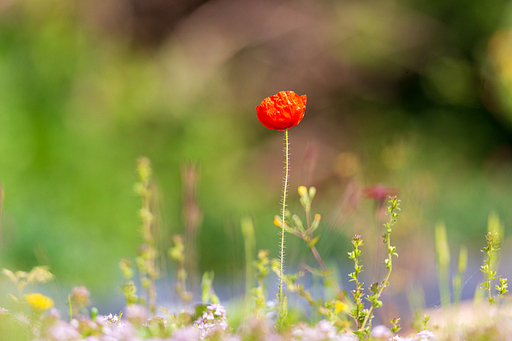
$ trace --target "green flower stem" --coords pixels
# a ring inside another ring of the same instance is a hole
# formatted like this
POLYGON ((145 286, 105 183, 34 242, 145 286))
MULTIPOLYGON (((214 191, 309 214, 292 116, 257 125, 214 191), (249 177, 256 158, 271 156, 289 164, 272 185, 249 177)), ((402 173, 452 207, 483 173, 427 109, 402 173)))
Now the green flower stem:
POLYGON ((388 206, 388 213, 390 214, 390 218, 389 222, 385 224, 386 230, 383 236, 384 241, 387 245, 388 253, 388 257, 385 261, 385 265, 388 270, 387 274, 384 280, 371 286, 370 290, 374 293, 367 298, 371 302, 371 306, 359 330, 365 333, 370 331, 371 327, 374 309, 382 306, 382 302, 379 299, 384 291, 389 285, 389 280, 392 270, 392 257, 394 256, 398 257, 396 251, 396 247, 392 246, 390 241, 392 229, 391 227, 396 223, 396 218, 398 214, 394 211, 401 209, 399 207, 400 201, 395 197, 390 198, 390 206, 388 206))
POLYGON ((142 203, 142 207, 139 213, 142 222, 141 231, 143 236, 144 242, 141 246, 139 251, 139 255, 136 260, 139 271, 139 276, 142 288, 147 292, 147 305, 152 315, 156 315, 156 295, 155 280, 158 276, 158 271, 156 265, 156 258, 157 252, 154 245, 154 238, 152 230, 152 226, 154 221, 154 217, 151 211, 151 206, 152 192, 150 186, 151 174, 152 172, 149 159, 143 157, 138 160, 137 169, 139 177, 139 183, 137 183, 135 189, 141 198, 142 203))
POLYGON ((249 217, 244 217, 241 222, 241 227, 242 233, 244 240, 245 260, 246 264, 245 266, 246 270, 245 277, 246 286, 245 291, 246 299, 250 296, 254 278, 253 256, 256 245, 255 238, 253 222, 249 217))
POLYGON ((437 265, 438 269, 439 281, 439 285, 441 304, 444 307, 448 307, 451 303, 449 283, 450 269, 450 253, 446 231, 446 227, 444 223, 440 222, 435 225, 435 236, 436 258, 437 265))
POLYGON ((69 312, 70 310, 70 323, 73 319, 73 313, 71 299, 71 294, 68 294, 69 312))
MULTIPOLYGON (((382 294, 382 293, 389 283, 389 279, 392 271, 392 257, 393 253, 392 248, 390 242, 390 235, 388 232, 387 242, 388 252, 388 256, 389 262, 387 266, 388 268, 388 272, 386 277, 383 282, 382 280, 382 285, 376 295, 377 300, 382 294)), ((368 313, 366 316, 364 321, 360 329, 364 330, 368 322, 368 329, 371 329, 371 319, 373 312, 377 305, 373 304, 372 304, 368 313)))
MULTIPOLYGON (((361 253, 359 247, 363 245, 364 241, 362 240, 360 235, 355 235, 352 240, 353 251, 349 252, 348 251, 349 259, 354 260, 354 272, 349 273, 350 281, 356 281, 356 289, 352 291, 352 295, 354 300, 355 307, 351 312, 352 317, 353 317, 356 324, 358 330, 361 330, 361 325, 364 319, 364 315, 362 313, 364 306, 362 301, 363 293, 363 282, 360 282, 359 278, 359 274, 363 271, 363 267, 360 263, 359 257, 361 253)), ((360 334, 359 337, 361 339, 360 334)))
POLYGON ((282 212, 281 227, 281 233, 280 256, 280 271, 279 269, 280 277, 279 292, 278 297, 280 305, 280 309, 279 307, 281 318, 286 311, 285 302, 283 295, 284 258, 284 241, 286 221, 285 219, 287 191, 288 186, 289 168, 289 144, 288 129, 285 129, 285 172, 283 192, 282 212))

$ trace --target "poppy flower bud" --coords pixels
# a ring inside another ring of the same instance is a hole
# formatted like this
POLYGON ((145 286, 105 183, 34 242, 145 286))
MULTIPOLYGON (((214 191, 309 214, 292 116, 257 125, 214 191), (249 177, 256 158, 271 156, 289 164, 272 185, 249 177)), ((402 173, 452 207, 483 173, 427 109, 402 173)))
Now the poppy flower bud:
POLYGON ((258 120, 267 128, 273 130, 285 130, 297 125, 303 119, 305 112, 307 99, 305 95, 300 96, 292 91, 281 91, 275 95, 265 98, 260 105, 256 107, 258 120))

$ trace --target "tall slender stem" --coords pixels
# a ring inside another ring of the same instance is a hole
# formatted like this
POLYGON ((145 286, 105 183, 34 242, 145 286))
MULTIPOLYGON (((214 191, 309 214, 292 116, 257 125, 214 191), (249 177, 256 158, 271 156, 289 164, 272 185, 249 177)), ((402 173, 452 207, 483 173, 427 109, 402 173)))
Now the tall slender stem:
MULTIPOLYGON (((383 292, 389 285, 389 280, 392 270, 392 262, 393 250, 391 246, 390 239, 390 233, 388 230, 387 234, 387 238, 388 256, 389 262, 387 266, 388 270, 387 274, 385 278, 381 283, 381 285, 378 291, 375 295, 378 300, 383 292)), ((372 302, 372 304, 369 311, 365 318, 363 323, 359 329, 363 330, 368 323, 368 328, 371 329, 372 319, 373 312, 376 307, 372 302)))
POLYGON ((286 204, 287 193, 289 172, 289 146, 288 129, 285 129, 285 172, 283 192, 282 208, 281 240, 280 249, 280 274, 279 295, 280 311, 284 312, 285 308, 284 305, 283 292, 284 260, 284 246, 285 226, 286 222, 285 218, 286 204))

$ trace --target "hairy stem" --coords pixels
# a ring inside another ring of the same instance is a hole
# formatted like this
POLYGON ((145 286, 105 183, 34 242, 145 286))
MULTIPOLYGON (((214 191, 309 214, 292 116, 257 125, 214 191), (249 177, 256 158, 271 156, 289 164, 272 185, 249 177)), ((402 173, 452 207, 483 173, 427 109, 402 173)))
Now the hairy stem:
POLYGON ((286 204, 287 193, 289 172, 289 147, 288 128, 285 131, 285 172, 283 192, 282 209, 281 240, 280 249, 280 274, 279 295, 280 311, 283 312, 285 311, 283 295, 284 258, 284 246, 285 226, 286 222, 285 218, 286 204))

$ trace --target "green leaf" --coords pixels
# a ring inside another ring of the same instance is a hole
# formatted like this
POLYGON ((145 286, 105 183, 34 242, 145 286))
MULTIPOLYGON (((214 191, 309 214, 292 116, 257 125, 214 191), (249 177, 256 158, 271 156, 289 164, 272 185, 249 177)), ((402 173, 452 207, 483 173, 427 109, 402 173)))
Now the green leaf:
POLYGON ((318 241, 320 237, 320 235, 317 235, 316 237, 311 240, 308 244, 309 248, 313 248, 318 241))

